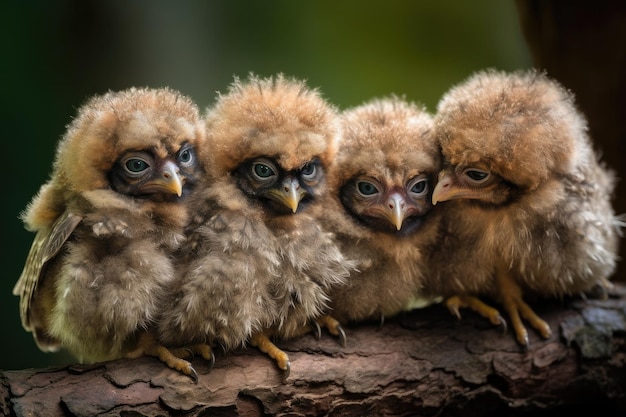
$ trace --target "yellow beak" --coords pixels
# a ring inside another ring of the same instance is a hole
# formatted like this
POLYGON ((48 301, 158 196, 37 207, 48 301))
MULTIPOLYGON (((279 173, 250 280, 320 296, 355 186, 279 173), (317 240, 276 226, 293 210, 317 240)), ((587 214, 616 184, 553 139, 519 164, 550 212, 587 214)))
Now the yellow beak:
POLYGON ((155 178, 144 185, 143 188, 150 189, 167 193, 174 194, 180 197, 182 195, 183 185, 183 178, 181 178, 179 170, 177 166, 174 162, 168 161, 164 164, 162 171, 155 178))
POLYGON ((301 188, 299 182, 296 178, 289 177, 284 180, 280 186, 269 191, 271 197, 275 200, 283 204, 291 209, 293 213, 296 213, 300 202, 306 193, 306 191, 301 188))

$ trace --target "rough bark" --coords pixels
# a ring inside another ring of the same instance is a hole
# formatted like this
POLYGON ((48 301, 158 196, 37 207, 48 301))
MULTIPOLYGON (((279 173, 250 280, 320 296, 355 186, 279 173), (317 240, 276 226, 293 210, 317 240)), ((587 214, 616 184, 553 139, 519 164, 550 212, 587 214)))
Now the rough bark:
POLYGON ((535 308, 553 327, 553 336, 544 341, 531 331, 531 343, 528 351, 521 351, 510 332, 504 333, 467 310, 460 321, 451 317, 442 305, 436 305, 389 320, 380 328, 376 323, 347 326, 347 345, 343 349, 335 338, 325 333, 318 342, 311 334, 278 344, 291 355, 292 373, 284 382, 272 361, 254 348, 217 356, 214 368, 209 371, 207 363, 198 357, 193 362, 200 375, 198 384, 151 358, 113 361, 92 366, 72 366, 59 369, 29 369, 0 372, 0 409, 5 415, 26 416, 148 416, 165 415, 216 416, 311 416, 384 415, 465 416, 538 415, 581 410, 608 415, 623 415, 626 410, 626 286, 618 285, 607 299, 572 300, 535 303, 535 308))

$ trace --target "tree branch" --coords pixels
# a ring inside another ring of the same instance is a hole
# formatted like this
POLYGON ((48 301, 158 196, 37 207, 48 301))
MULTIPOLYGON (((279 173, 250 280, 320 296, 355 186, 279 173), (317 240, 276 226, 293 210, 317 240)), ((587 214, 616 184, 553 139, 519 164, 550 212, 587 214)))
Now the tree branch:
POLYGON ((561 303, 544 302, 535 305, 536 311, 552 325, 553 337, 542 341, 532 330, 529 351, 522 352, 511 333, 503 333, 469 311, 461 321, 453 319, 441 304, 414 311, 386 322, 382 328, 375 324, 353 325, 346 329, 348 340, 345 349, 330 335, 324 334, 318 342, 311 334, 278 345, 290 354, 292 368, 290 377, 283 382, 279 371, 272 361, 254 348, 217 356, 214 368, 209 372, 207 363, 199 357, 194 360, 200 383, 194 385, 189 378, 166 367, 156 359, 120 360, 89 366, 5 371, 0 373, 0 409, 8 416, 129 416, 181 414, 193 416, 262 416, 431 415, 446 416, 523 415, 586 410, 605 415, 623 415, 626 410, 626 285, 617 285, 607 300, 572 300, 561 303))

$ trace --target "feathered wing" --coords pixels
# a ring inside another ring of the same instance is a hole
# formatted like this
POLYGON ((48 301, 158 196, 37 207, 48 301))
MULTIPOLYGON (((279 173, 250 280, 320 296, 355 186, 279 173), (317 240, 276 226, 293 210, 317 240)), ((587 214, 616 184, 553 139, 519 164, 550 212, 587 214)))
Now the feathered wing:
POLYGON ((54 344, 46 333, 47 329, 42 329, 37 326, 46 318, 35 318, 33 323, 33 318, 31 313, 33 305, 33 298, 40 282, 44 277, 48 263, 55 258, 83 217, 67 210, 53 223, 50 230, 41 230, 37 232, 27 257, 23 271, 13 289, 13 294, 20 297, 19 310, 23 327, 27 330, 32 331, 39 348, 45 351, 58 349, 58 344, 54 344))

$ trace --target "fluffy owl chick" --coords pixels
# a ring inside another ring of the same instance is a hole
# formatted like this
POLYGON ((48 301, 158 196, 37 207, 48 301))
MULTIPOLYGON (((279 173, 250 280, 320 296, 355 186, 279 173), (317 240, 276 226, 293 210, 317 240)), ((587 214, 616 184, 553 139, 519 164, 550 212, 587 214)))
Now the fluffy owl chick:
POLYGON ((188 257, 180 263, 186 272, 170 291, 173 296, 165 309, 167 313, 160 322, 160 337, 164 344, 219 344, 227 351, 250 342, 275 359, 281 369, 288 371, 290 366, 288 356, 269 341, 269 337, 290 337, 299 333, 301 327, 321 313, 328 302, 326 292, 332 286, 343 282, 350 266, 336 246, 330 234, 323 231, 308 210, 319 198, 325 187, 325 171, 334 156, 338 134, 337 111, 322 98, 319 92, 306 86, 304 82, 279 75, 265 79, 252 74, 246 82, 236 79, 207 112, 206 121, 207 141, 203 158, 207 174, 202 189, 193 197, 194 217, 189 229, 188 257))
POLYGON ((381 319, 393 316, 412 307, 412 301, 419 298, 427 272, 425 252, 437 237, 437 214, 432 211, 431 195, 440 165, 440 154, 435 139, 432 116, 422 107, 395 96, 374 99, 354 108, 345 110, 342 115, 343 134, 338 154, 328 176, 329 190, 320 211, 320 218, 326 229, 334 231, 345 255, 358 262, 358 271, 351 274, 346 285, 334 287, 331 292, 331 315, 341 323, 381 319))
POLYGON ((189 221, 184 203, 201 170, 194 151, 205 137, 197 107, 191 100, 170 89, 132 88, 93 97, 82 106, 59 143, 50 179, 41 188, 22 215, 26 228, 36 234, 22 273, 14 289, 14 294, 20 296, 20 312, 23 327, 32 333, 39 347, 46 352, 64 347, 83 363, 115 359, 136 348, 141 335, 157 316, 165 285, 175 277, 170 255, 184 240, 184 226, 189 221))
MULTIPOLYGON (((467 303, 482 305, 477 299, 464 295, 485 294, 499 299, 509 316, 519 343, 526 346, 529 338, 521 319, 526 319, 545 338, 551 334, 550 328, 522 299, 523 294, 534 294, 543 297, 558 297, 583 293, 598 284, 606 284, 616 266, 620 222, 612 210, 611 200, 614 188, 614 177, 599 160, 592 147, 584 117, 576 110, 573 95, 557 83, 538 71, 508 73, 486 70, 474 75, 445 94, 438 105, 436 128, 444 159, 444 165, 432 197, 434 204, 449 201, 439 206, 443 212, 442 241, 434 262, 437 275, 433 282, 444 295, 459 294, 452 303, 453 310, 467 303)), ((492 309, 477 308, 495 323, 499 321, 498 312, 492 309)))

